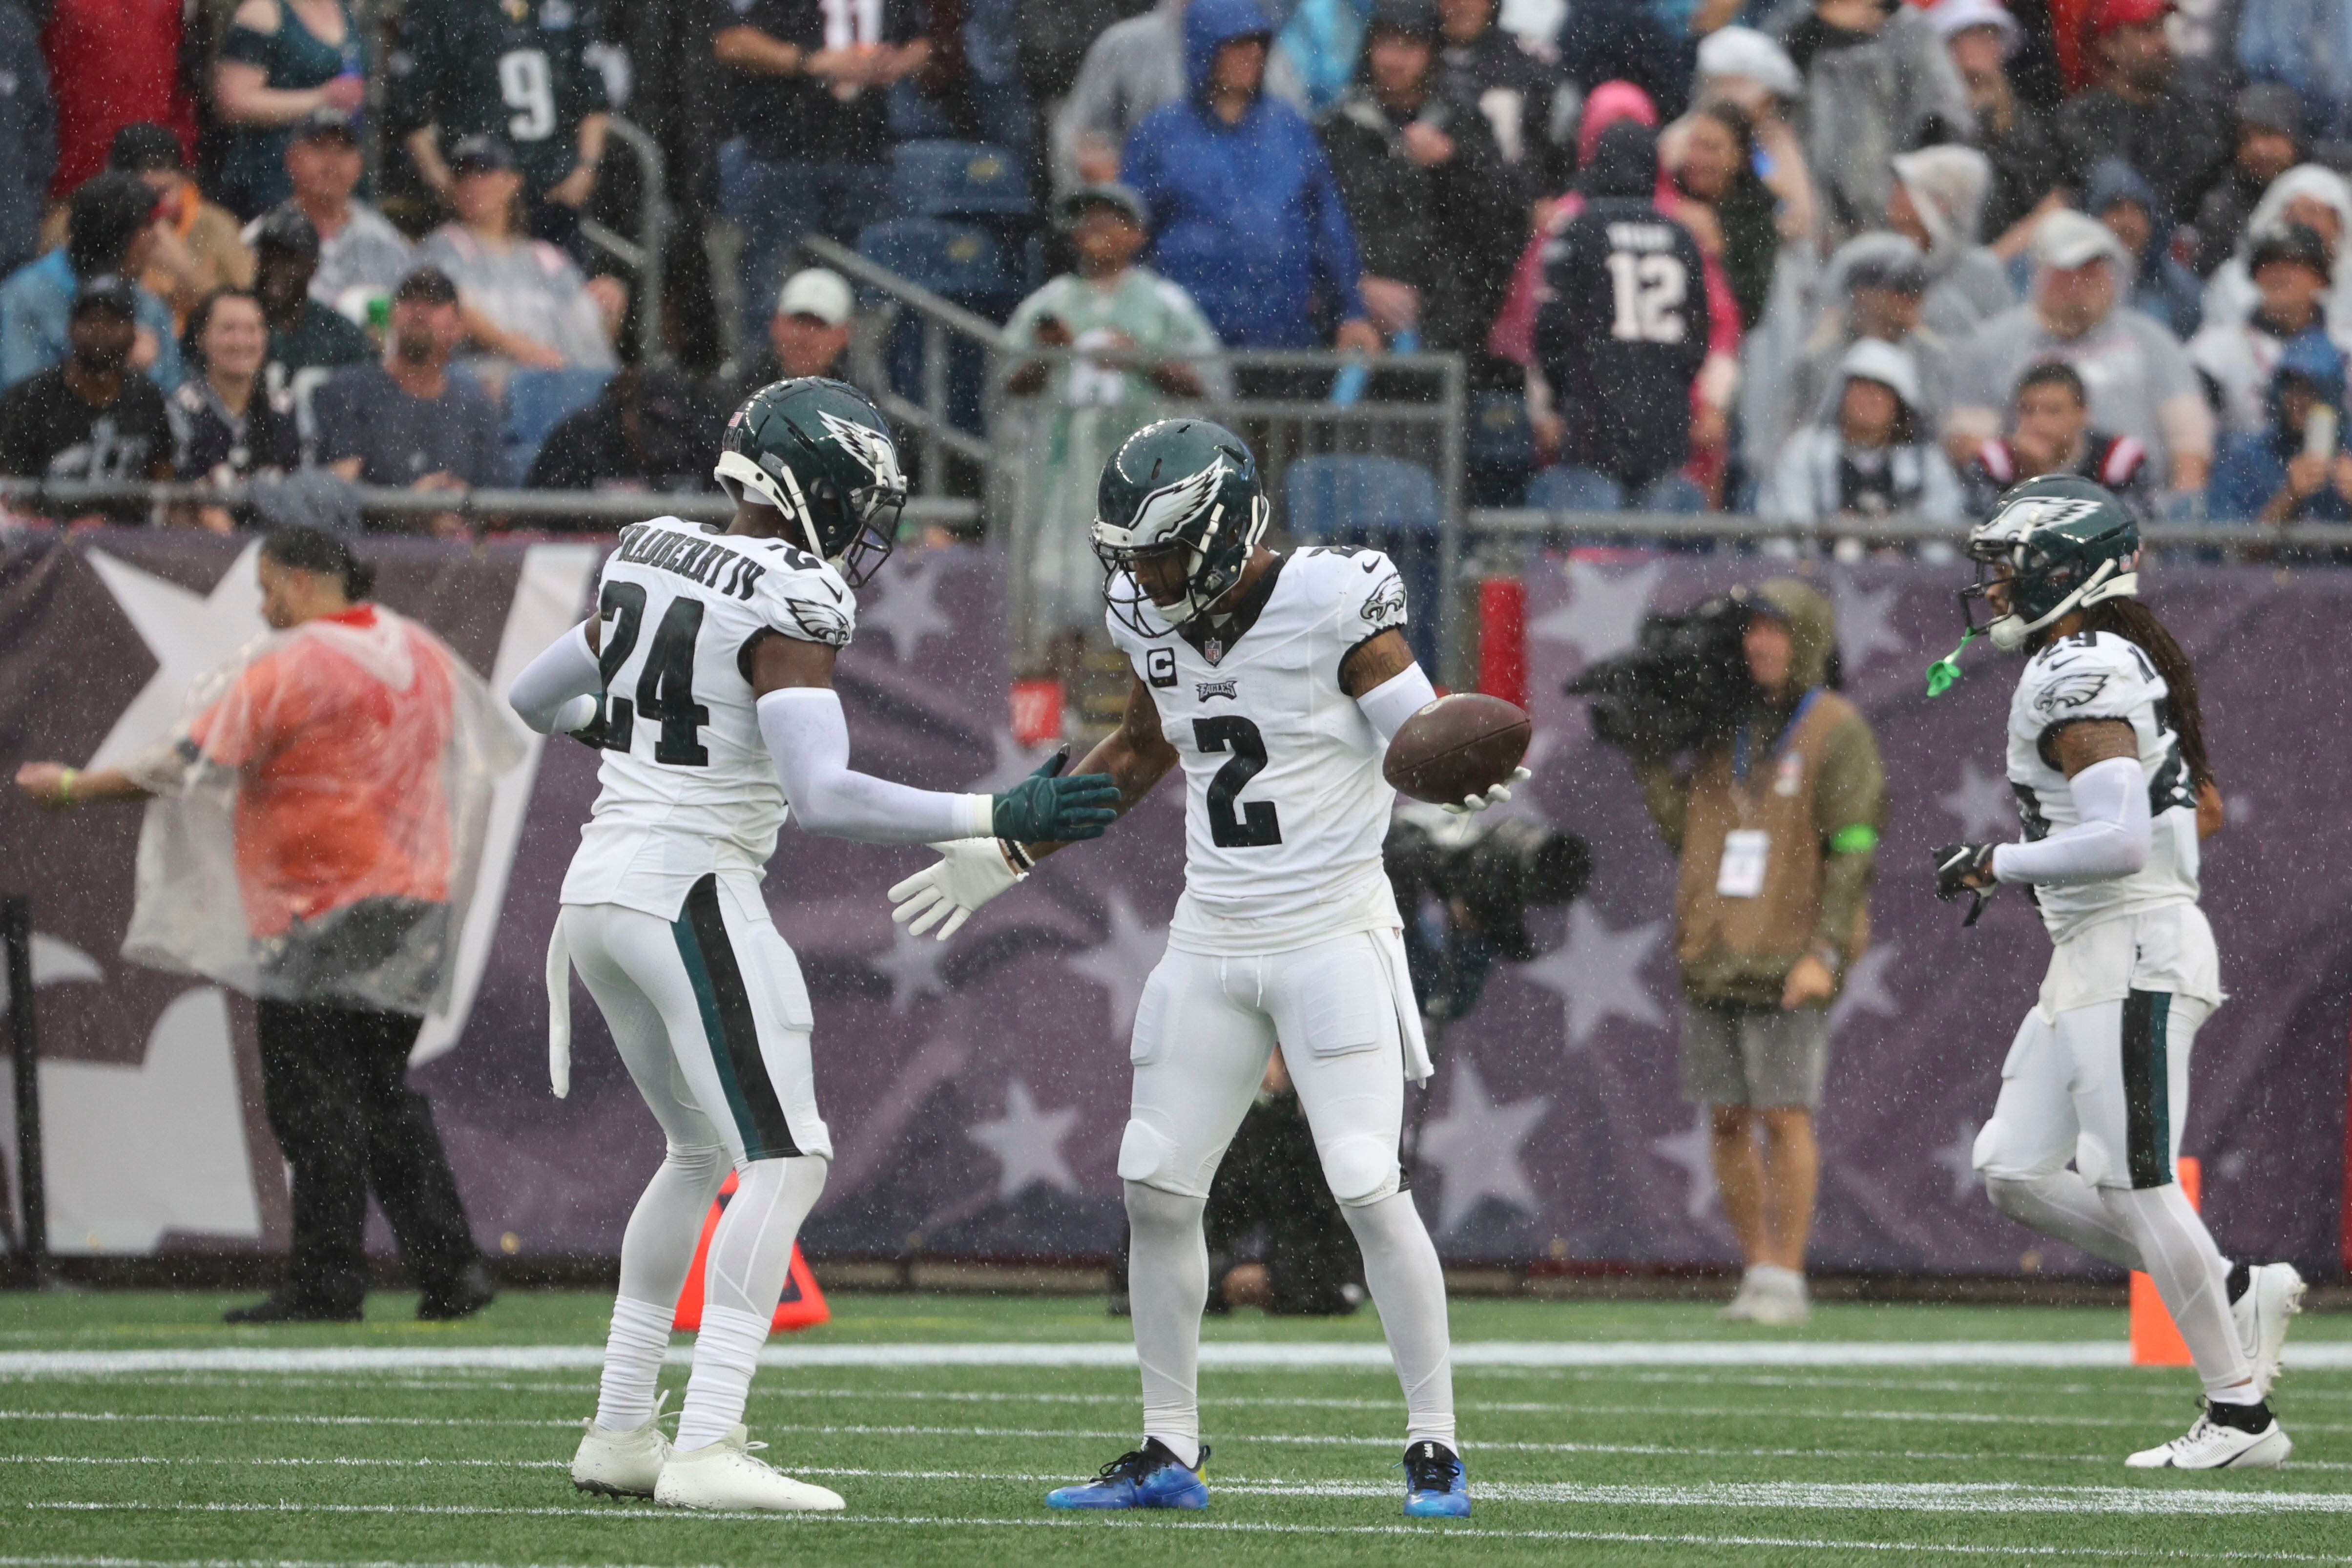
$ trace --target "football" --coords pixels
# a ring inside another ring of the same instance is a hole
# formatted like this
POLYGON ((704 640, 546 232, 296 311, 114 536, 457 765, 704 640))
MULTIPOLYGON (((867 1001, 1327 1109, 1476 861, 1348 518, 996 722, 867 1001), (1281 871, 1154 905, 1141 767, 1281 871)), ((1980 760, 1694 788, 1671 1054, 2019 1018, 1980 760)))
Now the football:
POLYGON ((1383 775, 1389 784, 1412 798, 1430 804, 1452 804, 1507 780, 1525 755, 1532 730, 1528 713, 1503 699, 1478 693, 1458 693, 1438 699, 1414 712, 1395 733, 1385 756, 1383 775))

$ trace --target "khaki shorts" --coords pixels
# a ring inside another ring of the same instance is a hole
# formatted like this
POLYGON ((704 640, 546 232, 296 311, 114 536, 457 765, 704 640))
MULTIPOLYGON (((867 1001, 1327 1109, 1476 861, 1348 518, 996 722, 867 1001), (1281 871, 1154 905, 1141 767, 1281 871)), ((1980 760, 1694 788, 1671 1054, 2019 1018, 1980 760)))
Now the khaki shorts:
POLYGON ((1829 1044, 1829 1011, 1821 1005, 1785 1010, 1779 1007, 1703 1003, 1685 998, 1682 1031, 1682 1079, 1685 1100, 1703 1104, 1816 1108, 1821 1098, 1829 1044))

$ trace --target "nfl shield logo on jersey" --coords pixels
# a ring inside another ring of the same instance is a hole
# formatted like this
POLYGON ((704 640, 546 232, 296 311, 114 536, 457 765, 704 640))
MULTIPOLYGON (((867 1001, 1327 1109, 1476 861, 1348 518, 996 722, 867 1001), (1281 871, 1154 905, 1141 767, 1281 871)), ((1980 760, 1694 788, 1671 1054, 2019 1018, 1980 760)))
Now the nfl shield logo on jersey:
POLYGON ((1207 637, 1199 645, 1200 650, 1206 661, 1213 666, 1219 665, 1226 647, 1222 637, 1212 636, 1207 637))

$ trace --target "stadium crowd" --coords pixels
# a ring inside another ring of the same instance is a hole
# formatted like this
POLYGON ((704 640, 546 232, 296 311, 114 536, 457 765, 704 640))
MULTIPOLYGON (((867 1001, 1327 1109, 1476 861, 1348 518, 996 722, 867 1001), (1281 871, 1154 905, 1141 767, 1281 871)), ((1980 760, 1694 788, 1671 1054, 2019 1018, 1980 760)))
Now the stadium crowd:
MULTIPOLYGON (((2279 0, 412 0, 388 22, 343 0, 0 0, 0 473, 63 479, 247 478, 312 467, 377 486, 704 489, 718 425, 742 393, 778 373, 906 380, 905 354, 852 349, 871 325, 845 279, 793 259, 799 240, 824 235, 1002 323, 1013 348, 1129 350, 1129 359, 1016 363, 1007 389, 1050 407, 1073 474, 1171 404, 1205 397, 1346 398, 1347 377, 1249 361, 1247 351, 1460 352, 1480 425, 1517 435, 1473 454, 1477 499, 1559 507, 1753 510, 1772 518, 1976 517, 2016 477, 2057 469, 2098 478, 2151 517, 2352 522, 2346 234, 2352 218, 2352 39, 2306 41, 2315 13, 2279 0), (598 235, 634 221, 635 165, 606 155, 615 110, 654 125, 679 228, 664 252, 660 363, 640 363, 642 275, 598 235)), ((1049 480, 1041 506, 1082 526, 1087 497, 1049 480)), ((158 518, 226 530, 250 520, 210 506, 158 518)), ((1362 396, 1426 396, 1410 376, 1373 374, 1362 396)))

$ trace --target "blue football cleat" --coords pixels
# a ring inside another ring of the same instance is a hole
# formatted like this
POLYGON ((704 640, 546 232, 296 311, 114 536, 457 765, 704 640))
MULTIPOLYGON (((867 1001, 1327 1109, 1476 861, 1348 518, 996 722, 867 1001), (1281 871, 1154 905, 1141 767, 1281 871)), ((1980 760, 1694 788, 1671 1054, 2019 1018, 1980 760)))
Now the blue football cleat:
POLYGON ((1464 1465, 1458 1456, 1444 1445, 1432 1440, 1423 1440, 1408 1446, 1402 1462, 1407 1476, 1407 1493, 1403 1512, 1409 1517, 1432 1518, 1467 1518, 1471 1511, 1471 1500, 1464 1465))
POLYGON ((1104 1467, 1093 1480, 1052 1490, 1045 1500, 1051 1508, 1073 1510, 1176 1509, 1197 1510, 1207 1508, 1210 1494, 1198 1471, 1205 1467, 1210 1450, 1202 1447, 1197 1466, 1187 1468, 1157 1439, 1148 1439, 1142 1448, 1129 1452, 1104 1467))

